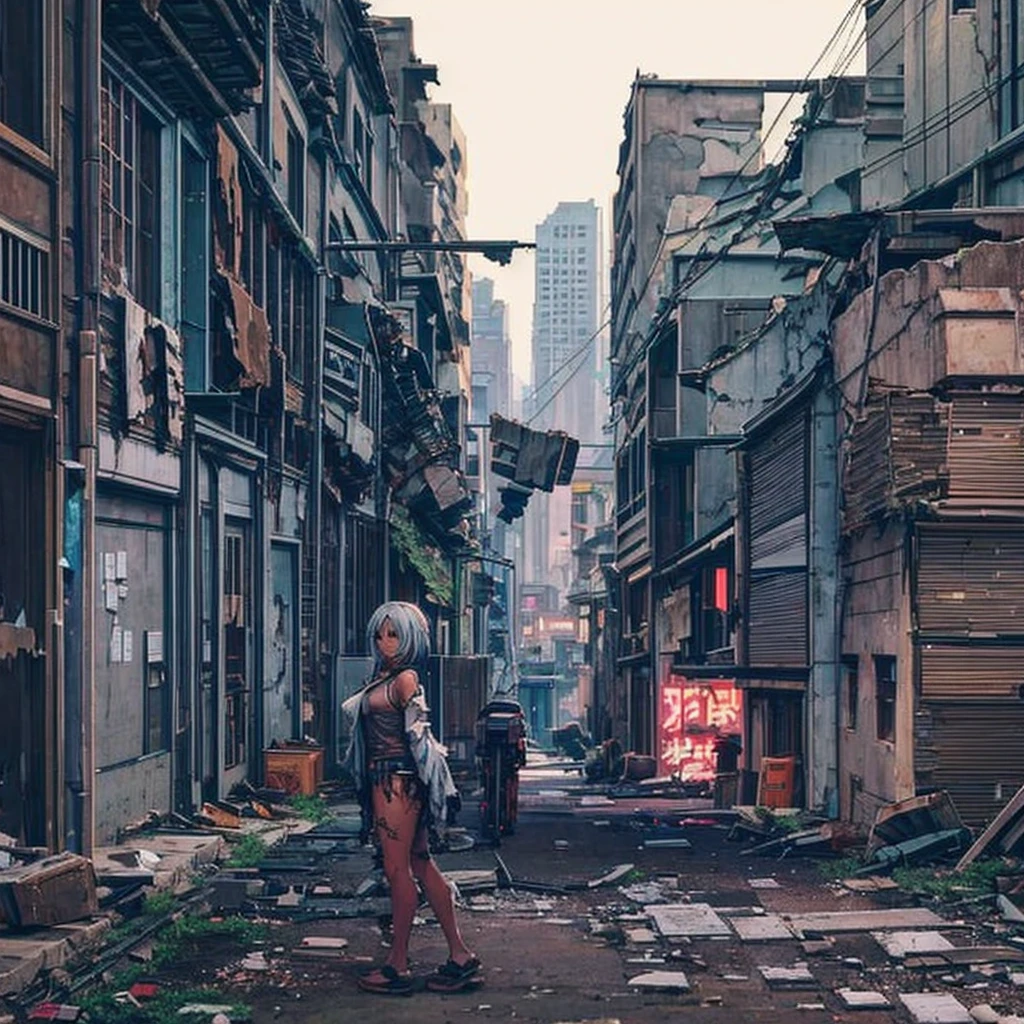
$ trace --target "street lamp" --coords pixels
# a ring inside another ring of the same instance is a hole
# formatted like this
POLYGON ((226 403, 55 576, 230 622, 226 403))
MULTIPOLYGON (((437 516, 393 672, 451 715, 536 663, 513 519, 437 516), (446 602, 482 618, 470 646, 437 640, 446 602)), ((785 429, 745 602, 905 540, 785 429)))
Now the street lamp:
POLYGON ((345 240, 327 243, 324 247, 326 251, 353 252, 361 252, 365 251, 398 254, 424 251, 477 253, 494 262, 504 265, 509 265, 514 250, 519 249, 536 248, 536 243, 511 240, 462 240, 417 242, 402 240, 345 240))

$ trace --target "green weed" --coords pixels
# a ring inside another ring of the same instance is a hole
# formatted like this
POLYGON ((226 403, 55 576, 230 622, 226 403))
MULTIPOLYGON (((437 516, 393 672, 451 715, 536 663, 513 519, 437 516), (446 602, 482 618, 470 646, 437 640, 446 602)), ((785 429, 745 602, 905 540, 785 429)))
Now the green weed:
POLYGON ((931 867, 898 867, 893 870, 892 877, 903 890, 913 894, 934 897, 945 900, 986 893, 994 890, 996 877, 1007 873, 1006 865, 999 859, 975 861, 959 872, 931 867))
POLYGON ((179 1015, 179 1009, 191 1003, 212 1003, 232 1005, 228 1015, 231 1020, 251 1020, 251 1011, 249 1007, 225 997, 215 989, 162 987, 154 998, 136 1005, 128 1001, 119 1001, 114 994, 125 990, 112 986, 83 996, 79 1003, 89 1020, 109 1024, 187 1024, 198 1019, 191 1015, 179 1015))
POLYGON ((849 877, 862 867, 863 863, 860 858, 853 856, 817 861, 815 867, 824 880, 831 881, 838 881, 849 877))
POLYGON ((146 895, 143 906, 143 911, 146 915, 159 916, 169 913, 175 908, 177 901, 175 894, 169 888, 152 892, 146 895))
POLYGON ((264 840, 255 834, 249 833, 242 837, 234 846, 231 854, 226 863, 230 867, 246 868, 258 866, 266 856, 267 846, 264 840))
POLYGON ((318 795, 297 794, 289 799, 289 804, 297 816, 318 824, 331 819, 333 816, 324 799, 318 795))

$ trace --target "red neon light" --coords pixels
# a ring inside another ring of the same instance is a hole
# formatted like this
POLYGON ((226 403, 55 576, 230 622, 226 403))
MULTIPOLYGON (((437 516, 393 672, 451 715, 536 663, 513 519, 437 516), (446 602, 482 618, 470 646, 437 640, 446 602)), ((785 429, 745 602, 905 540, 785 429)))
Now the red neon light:
POLYGON ((729 607, 728 596, 728 569, 725 567, 716 567, 714 573, 714 606, 716 610, 723 612, 727 612, 729 607))
POLYGON ((661 686, 658 721, 658 753, 660 774, 677 774, 686 780, 713 779, 717 768, 716 745, 721 736, 742 734, 742 693, 731 682, 719 681, 699 683, 670 676, 661 686))

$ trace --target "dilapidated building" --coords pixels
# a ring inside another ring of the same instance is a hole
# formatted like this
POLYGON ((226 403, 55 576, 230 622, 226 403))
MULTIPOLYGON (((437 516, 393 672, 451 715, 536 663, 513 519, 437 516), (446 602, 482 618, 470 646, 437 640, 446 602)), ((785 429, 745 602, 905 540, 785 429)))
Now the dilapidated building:
MULTIPOLYGON (((364 626, 372 608, 391 593, 403 597, 399 518, 435 538, 441 564, 471 539, 463 441, 468 390, 468 289, 460 258, 444 254, 445 273, 414 275, 385 248, 411 231, 396 104, 372 21, 356 0, 84 0, 78 4, 0 10, 4 83, 0 102, 0 452, 8 470, 0 496, 0 688, 11 713, 0 741, 0 829, 27 844, 90 851, 151 810, 186 812, 263 776, 263 750, 281 742, 313 740, 327 748, 329 771, 338 745, 336 705, 365 669, 364 626), (433 340, 424 332, 435 313, 446 333, 433 340), (430 294, 415 310, 415 287, 430 294)), ((431 238, 459 238, 465 212, 464 141, 446 107, 431 114, 434 177, 448 218, 431 238)))

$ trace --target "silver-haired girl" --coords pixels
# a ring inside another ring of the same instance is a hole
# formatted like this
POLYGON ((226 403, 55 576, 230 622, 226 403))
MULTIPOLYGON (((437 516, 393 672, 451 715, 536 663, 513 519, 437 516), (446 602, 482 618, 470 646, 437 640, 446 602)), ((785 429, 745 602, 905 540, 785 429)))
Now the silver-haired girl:
POLYGON ((479 980, 480 962, 465 944, 456 919, 452 888, 431 857, 428 840, 431 828, 445 824, 449 801, 457 796, 443 748, 430 730, 428 711, 419 676, 429 651, 429 626, 421 609, 407 602, 387 602, 375 610, 367 626, 367 645, 374 654, 374 674, 364 687, 343 704, 350 738, 344 765, 355 782, 366 831, 372 835, 381 852, 384 872, 390 887, 393 940, 386 962, 358 978, 361 990, 381 994, 411 994, 415 986, 408 965, 408 945, 418 901, 417 881, 434 912, 449 947, 449 960, 426 979, 426 988, 437 991, 456 991, 479 980))

